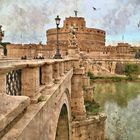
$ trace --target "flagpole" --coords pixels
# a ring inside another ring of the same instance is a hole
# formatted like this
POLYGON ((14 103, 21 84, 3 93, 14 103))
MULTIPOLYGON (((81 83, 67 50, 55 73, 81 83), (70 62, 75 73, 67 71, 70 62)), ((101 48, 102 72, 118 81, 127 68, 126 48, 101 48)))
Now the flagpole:
POLYGON ((122 41, 124 44, 124 33, 122 36, 122 41))
POLYGON ((22 38, 22 32, 21 35, 21 45, 23 45, 22 38))

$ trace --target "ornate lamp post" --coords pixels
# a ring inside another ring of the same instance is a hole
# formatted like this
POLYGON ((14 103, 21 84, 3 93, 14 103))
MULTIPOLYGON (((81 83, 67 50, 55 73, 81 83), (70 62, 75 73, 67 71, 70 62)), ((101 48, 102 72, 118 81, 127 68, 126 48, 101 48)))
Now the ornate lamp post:
POLYGON ((59 27, 60 21, 61 20, 57 14, 57 17, 55 18, 57 29, 57 42, 56 53, 54 57, 52 58, 57 59, 62 59, 62 57, 60 53, 59 43, 58 36, 59 27))

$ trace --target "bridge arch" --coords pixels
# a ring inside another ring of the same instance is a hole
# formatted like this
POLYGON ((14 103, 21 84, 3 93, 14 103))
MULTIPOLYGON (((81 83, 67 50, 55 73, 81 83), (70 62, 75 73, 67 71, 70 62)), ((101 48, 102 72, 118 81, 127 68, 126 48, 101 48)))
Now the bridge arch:
POLYGON ((56 122, 58 123, 55 123, 56 125, 55 140, 70 140, 71 138, 70 139, 71 135, 71 119, 70 115, 71 117, 70 101, 70 94, 69 89, 66 88, 63 94, 63 95, 59 101, 60 102, 59 107, 58 105, 59 111, 58 116, 56 122))
POLYGON ((69 140, 69 136, 70 135, 69 131, 70 133, 69 128, 68 113, 67 107, 65 103, 62 107, 58 121, 57 126, 57 128, 55 140, 69 140))

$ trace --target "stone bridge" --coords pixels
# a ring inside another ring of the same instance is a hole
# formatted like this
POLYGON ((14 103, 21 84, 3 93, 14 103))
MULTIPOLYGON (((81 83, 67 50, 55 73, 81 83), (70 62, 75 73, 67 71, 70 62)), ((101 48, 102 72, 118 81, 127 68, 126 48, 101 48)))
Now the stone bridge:
POLYGON ((95 76, 96 74, 99 75, 97 74, 101 75, 101 74, 105 75, 108 74, 106 75, 110 74, 108 75, 115 74, 121 74, 122 72, 122 70, 124 66, 124 64, 140 64, 140 60, 136 59, 85 59, 87 60, 83 61, 83 65, 86 69, 86 71, 90 71, 89 70, 94 72, 95 76))
POLYGON ((105 115, 101 114, 89 116, 87 116, 85 107, 84 100, 93 100, 93 90, 90 84, 88 77, 85 76, 84 68, 80 67, 79 60, 75 59, 52 60, 46 59, 41 60, 4 60, 0 61, 0 139, 3 140, 104 140, 104 131, 105 115), (86 95, 82 94, 84 93, 83 87, 87 88, 86 89, 86 95))

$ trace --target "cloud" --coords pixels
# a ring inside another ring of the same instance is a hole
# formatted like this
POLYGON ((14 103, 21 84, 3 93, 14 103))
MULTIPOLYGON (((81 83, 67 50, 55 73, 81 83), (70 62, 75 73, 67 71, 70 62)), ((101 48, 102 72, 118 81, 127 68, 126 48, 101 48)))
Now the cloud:
MULTIPOLYGON (((0 0, 0 24, 4 25, 5 31, 5 39, 6 41, 15 42, 27 42, 25 43, 34 42, 36 43, 42 40, 43 40, 44 44, 46 40, 45 33, 46 35, 46 29, 50 27, 55 27, 55 23, 54 18, 59 14, 62 20, 66 17, 73 16, 74 14, 73 10, 76 8, 76 0, 40 0, 11 0, 13 1, 5 0, 0 0), (22 40, 21 38, 22 35, 22 40)), ((92 1, 88 0, 77 0, 77 5, 79 12, 79 16, 84 16, 89 23, 93 23, 93 25, 91 24, 93 26, 95 22, 98 24, 111 35, 120 33, 125 32, 128 27, 133 23, 131 22, 138 22, 132 20, 138 20, 133 17, 138 17, 140 16, 139 12, 140 6, 140 0, 106 0, 108 1, 96 0, 92 1), (101 8, 97 17, 95 14, 92 10, 92 6, 97 6, 97 8, 101 8)), ((137 24, 135 23, 134 27, 137 24)), ((62 22, 61 20, 61 24, 62 26, 62 22)))
MULTIPOLYGON (((117 7, 109 10, 107 14, 103 17, 103 22, 102 20, 103 26, 107 31, 110 34, 116 34, 125 32, 127 27, 132 22, 134 22, 134 26, 136 26, 136 24, 134 20, 134 16, 138 14, 139 12, 140 5, 140 1, 138 0, 132 0, 124 1, 124 4, 123 2, 119 0, 120 1, 116 1, 117 5, 117 7)), ((137 20, 139 20, 138 18, 137 20)))
POLYGON ((25 42, 38 42, 43 39, 45 41, 46 25, 53 23, 55 28, 55 23, 54 19, 57 14, 63 15, 63 17, 66 16, 71 15, 75 6, 74 3, 70 5, 70 1, 68 0, 64 0, 63 2, 60 0, 41 0, 41 3, 40 0, 13 0, 9 2, 8 0, 0 0, 1 9, 0 10, 0 24, 4 25, 5 29, 6 29, 5 36, 6 40, 8 40, 14 42, 20 42, 21 40, 21 35, 22 37, 22 41, 25 42))

